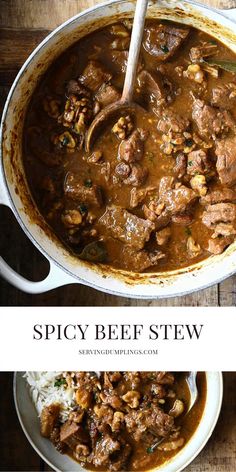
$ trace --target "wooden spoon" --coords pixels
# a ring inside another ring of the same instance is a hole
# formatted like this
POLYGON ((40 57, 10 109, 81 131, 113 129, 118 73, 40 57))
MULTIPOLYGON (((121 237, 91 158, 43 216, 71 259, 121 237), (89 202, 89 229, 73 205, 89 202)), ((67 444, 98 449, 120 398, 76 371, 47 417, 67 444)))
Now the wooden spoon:
POLYGON ((91 124, 88 130, 85 141, 85 149, 89 152, 101 128, 105 126, 105 122, 109 121, 110 122, 120 115, 126 113, 133 113, 137 109, 141 108, 139 105, 132 102, 134 85, 135 81, 138 62, 143 33, 145 18, 148 2, 148 0, 137 0, 132 31, 131 39, 128 58, 125 78, 122 95, 121 99, 109 105, 99 112, 91 124))

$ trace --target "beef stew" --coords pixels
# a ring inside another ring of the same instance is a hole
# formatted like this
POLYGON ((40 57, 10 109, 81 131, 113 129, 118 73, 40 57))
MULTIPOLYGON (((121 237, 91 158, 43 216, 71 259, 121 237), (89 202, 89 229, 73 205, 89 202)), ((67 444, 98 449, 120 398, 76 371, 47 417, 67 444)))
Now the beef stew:
POLYGON ((221 43, 201 31, 168 21, 146 20, 135 91, 135 101, 143 106, 143 111, 122 115, 102 131, 90 153, 85 153, 84 146, 86 132, 94 116, 106 106, 119 99, 124 79, 132 22, 125 20, 91 33, 65 52, 50 68, 36 90, 26 115, 24 131, 24 164, 31 192, 43 216, 57 235, 79 258, 95 263, 108 263, 114 267, 136 272, 175 270, 202 260, 213 254, 219 254, 234 241, 236 232, 236 152, 235 122, 236 84, 235 75, 209 63, 219 60, 235 60, 235 55, 221 43))
POLYGON ((90 470, 109 471, 147 471, 158 467, 170 459, 181 450, 193 434, 199 423, 204 409, 206 394, 206 377, 204 373, 199 373, 197 378, 199 394, 198 401, 188 413, 189 395, 185 373, 155 372, 103 372, 99 373, 91 372, 66 372, 59 375, 54 386, 66 391, 73 389, 74 406, 70 410, 66 418, 63 404, 53 403, 43 407, 41 414, 41 433, 44 437, 49 438, 59 452, 70 455, 84 467, 90 470))

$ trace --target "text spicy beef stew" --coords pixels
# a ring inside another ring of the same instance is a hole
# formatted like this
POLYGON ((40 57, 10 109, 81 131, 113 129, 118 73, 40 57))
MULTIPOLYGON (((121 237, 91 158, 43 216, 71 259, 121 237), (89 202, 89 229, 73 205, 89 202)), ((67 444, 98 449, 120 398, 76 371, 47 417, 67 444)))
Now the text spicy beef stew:
POLYGON ((173 270, 199 261, 213 254, 219 254, 234 241, 236 230, 236 142, 235 127, 236 84, 235 75, 213 64, 220 60, 235 61, 235 55, 222 44, 203 32, 167 21, 147 20, 139 61, 134 100, 144 108, 134 114, 121 114, 115 122, 106 124, 90 153, 85 152, 84 143, 87 129, 97 113, 120 98, 125 74, 132 23, 127 20, 96 31, 82 39, 60 57, 47 72, 33 96, 26 117, 24 133, 24 164, 31 191, 43 216, 60 239, 80 258, 93 262, 105 262, 115 267, 135 272, 173 270))

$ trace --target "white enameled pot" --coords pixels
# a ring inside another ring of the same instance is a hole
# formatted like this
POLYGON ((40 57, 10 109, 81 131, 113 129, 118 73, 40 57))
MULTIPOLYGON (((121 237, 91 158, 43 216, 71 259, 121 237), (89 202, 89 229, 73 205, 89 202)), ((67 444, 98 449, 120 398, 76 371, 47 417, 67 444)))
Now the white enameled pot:
MULTIPOLYGON (((37 84, 48 67, 63 51, 77 40, 97 28, 108 24, 121 17, 133 17, 135 2, 131 0, 114 0, 91 8, 70 19, 51 33, 32 53, 21 69, 12 86, 3 112, 1 132, 0 202, 10 207, 22 228, 30 239, 49 261, 50 269, 48 276, 42 282, 32 282, 23 278, 9 267, 4 260, 0 257, 0 274, 11 283, 22 290, 31 293, 38 293, 70 283, 80 283, 115 295, 138 298, 155 298, 179 296, 197 290, 202 289, 231 275, 236 271, 236 242, 221 255, 211 257, 204 261, 184 269, 162 273, 154 273, 134 274, 101 265, 93 265, 77 259, 60 242, 47 226, 32 200, 25 177, 22 162, 22 129, 27 106, 37 84)), ((201 29, 214 36, 236 52, 236 10, 219 11, 191 2, 171 0, 150 1, 147 17, 164 18, 191 25, 201 29)))
MULTIPOLYGON (((23 372, 15 372, 14 379, 13 392, 15 405, 19 421, 26 436, 32 446, 43 459, 57 472, 85 472, 82 467, 68 456, 60 454, 48 439, 43 438, 40 434, 39 420, 36 410, 30 397, 29 389, 23 376, 23 372)), ((218 419, 222 404, 223 388, 222 374, 219 372, 206 372, 206 376, 207 390, 205 407, 199 424, 193 435, 184 447, 172 458, 156 469, 149 472, 181 472, 198 455, 209 439, 214 429, 218 419)))

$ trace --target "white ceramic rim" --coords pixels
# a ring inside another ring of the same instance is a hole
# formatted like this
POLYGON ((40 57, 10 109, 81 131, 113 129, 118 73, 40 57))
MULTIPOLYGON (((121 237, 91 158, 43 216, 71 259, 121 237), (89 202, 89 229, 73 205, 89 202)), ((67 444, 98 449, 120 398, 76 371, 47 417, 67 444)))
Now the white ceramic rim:
MULTIPOLYGON (((173 459, 167 462, 157 469, 153 469, 149 472, 180 472, 192 462, 204 447, 212 434, 218 420, 221 409, 223 397, 223 377, 221 372, 206 372, 207 382, 207 391, 206 402, 202 418, 196 430, 191 438, 180 452, 175 455, 173 459)), ((19 380, 19 376, 23 376, 24 372, 15 372, 13 382, 13 393, 15 406, 18 418, 24 433, 31 445, 42 459, 57 472, 72 472, 72 469, 68 468, 59 468, 51 461, 50 457, 46 456, 35 443, 31 437, 29 429, 25 423, 22 416, 18 396, 19 380)), ((54 446, 46 439, 43 438, 43 441, 50 444, 49 448, 60 458, 65 457, 55 450, 54 446)), ((73 472, 77 471, 81 472, 85 470, 78 465, 78 469, 73 467, 73 472)), ((69 462, 75 466, 76 462, 69 458, 69 462)), ((34 408, 36 420, 38 421, 36 410, 34 408)), ((38 436, 42 439, 38 428, 38 436)), ((27 388, 26 380, 24 380, 26 390, 27 388)))
MULTIPOLYGON (((67 283, 80 283, 113 295, 144 299, 152 299, 181 296, 203 289, 220 282, 226 278, 234 274, 236 270, 236 251, 223 260, 216 259, 216 255, 211 262, 212 267, 217 260, 217 271, 208 265, 204 266, 204 273, 197 271, 190 270, 189 273, 185 273, 188 279, 188 283, 177 284, 174 282, 162 286, 156 282, 146 283, 138 283, 134 285, 130 285, 112 276, 105 283, 101 276, 95 275, 92 281, 92 268, 88 273, 83 272, 82 277, 80 274, 74 273, 60 261, 58 261, 44 248, 27 227, 13 201, 8 185, 2 160, 1 161, 1 167, 5 190, 10 207, 24 232, 54 268, 53 271, 56 283, 51 279, 51 283, 38 283, 38 288, 33 293, 48 290, 67 283)), ((121 3, 121 0, 111 0, 103 4, 99 4, 84 11, 65 22, 48 35, 31 54, 19 72, 11 88, 3 111, 0 135, 2 138, 3 128, 3 123, 7 114, 10 101, 21 76, 33 59, 44 45, 61 30, 71 23, 89 13, 108 6, 121 3)), ((212 12, 228 21, 234 23, 228 12, 224 12, 205 6, 196 2, 188 1, 189 4, 197 7, 202 11, 212 12)), ((18 277, 18 281, 12 272, 9 276, 13 283, 18 283, 19 288, 27 289, 27 285, 22 278, 18 277)), ((36 287, 36 283, 31 283, 32 286, 36 287)), ((151 280, 151 274, 148 274, 151 280)))

